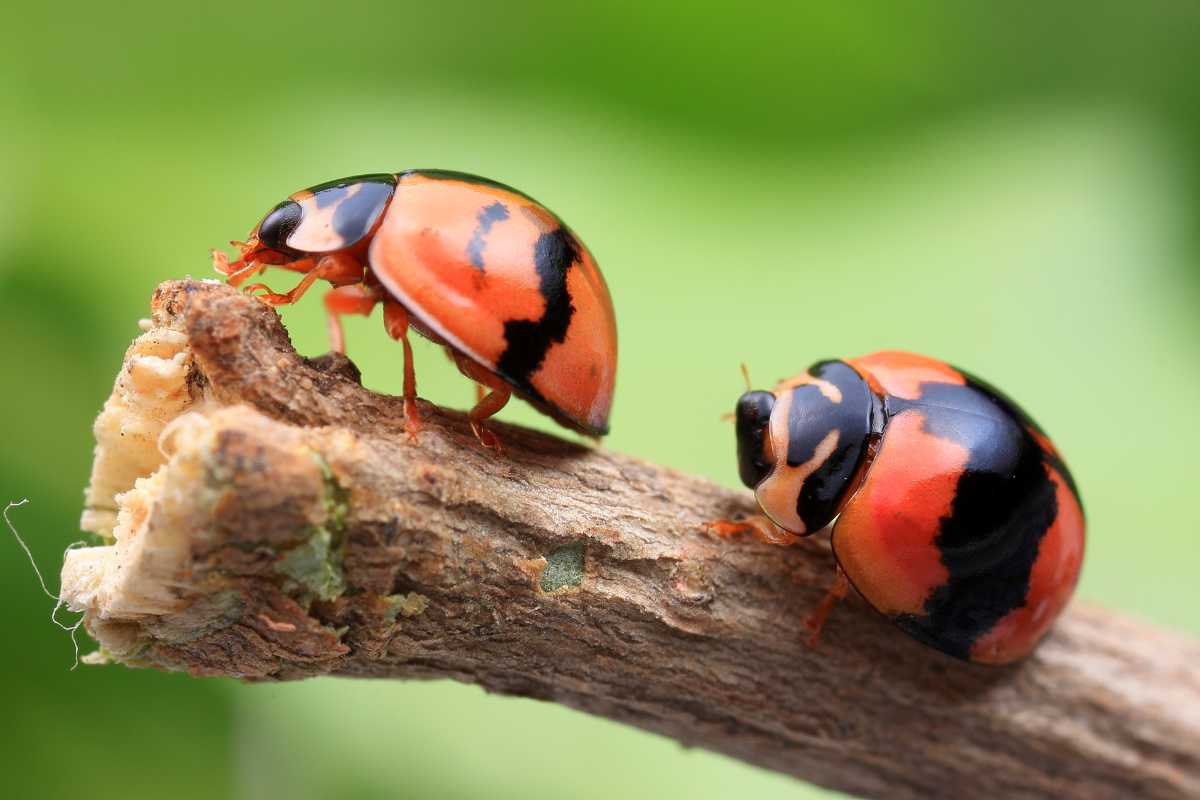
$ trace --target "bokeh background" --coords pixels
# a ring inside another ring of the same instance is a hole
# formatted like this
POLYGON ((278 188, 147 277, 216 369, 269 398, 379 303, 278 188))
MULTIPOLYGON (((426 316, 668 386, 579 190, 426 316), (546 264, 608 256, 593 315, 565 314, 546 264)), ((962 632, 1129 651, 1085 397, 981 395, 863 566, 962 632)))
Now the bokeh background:
MULTIPOLYGON (((740 361, 763 386, 820 358, 898 346, 948 358, 1008 390, 1054 435, 1082 486, 1092 528, 1080 594, 1178 628, 1200 633, 1200 505, 1196 500, 1200 383, 1200 8, 1191 3, 1073 1, 1034 5, 874 2, 851 4, 652 2, 331 3, 295 0, 269 8, 246 2, 94 4, 71 0, 6 9, 0 43, 0 500, 30 498, 12 517, 50 574, 76 527, 92 447, 90 427, 155 284, 166 277, 210 276, 207 248, 244 235, 266 209, 295 189, 342 175, 431 165, 480 173, 530 191, 573 225, 600 259, 617 305, 622 349, 611 447, 735 484, 731 429, 718 419, 741 391, 740 361)), ((9 797, 161 798, 660 797, 813 798, 826 794, 788 779, 544 703, 495 697, 467 685, 335 681, 253 686, 107 667, 70 670, 71 650, 15 541, 0 540, 0 604, 5 618, 0 676, 0 763, 9 797)), ((348 323, 349 346, 371 387, 398 393, 400 356, 375 319, 348 323)), ((439 403, 467 407, 472 391, 433 347, 417 349, 421 394, 439 403)), ((300 350, 326 350, 318 300, 284 312, 300 350)), ((530 409, 514 403, 502 418, 547 427, 530 409)))

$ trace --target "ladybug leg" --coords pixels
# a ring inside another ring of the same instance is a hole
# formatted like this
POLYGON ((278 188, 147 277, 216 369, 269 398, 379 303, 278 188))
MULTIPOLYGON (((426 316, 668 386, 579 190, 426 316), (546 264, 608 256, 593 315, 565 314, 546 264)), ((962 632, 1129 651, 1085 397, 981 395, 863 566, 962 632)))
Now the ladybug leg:
POLYGON ((468 416, 472 429, 480 443, 486 448, 494 450, 498 454, 504 452, 499 438, 495 433, 483 427, 483 422, 501 410, 507 403, 511 395, 511 390, 506 386, 494 387, 473 407, 468 416))
MULTIPOLYGON (((290 305, 298 301, 318 279, 325 279, 336 285, 343 285, 360 281, 365 271, 363 266, 350 255, 343 253, 337 253, 321 257, 314 268, 309 269, 299 283, 289 292, 281 294, 271 292, 264 284, 254 284, 245 288, 248 293, 261 289, 268 289, 266 293, 258 295, 258 299, 271 306, 290 305)), ((303 270, 302 263, 307 260, 311 265, 311 260, 305 259, 288 264, 287 268, 299 271, 303 270)))
POLYGON ((819 641, 820 635, 829 614, 835 605, 846 596, 849 588, 849 583, 846 575, 839 565, 836 569, 836 575, 834 583, 829 589, 814 612, 805 619, 804 624, 811 632, 807 642, 810 647, 815 647, 819 641))
POLYGON ((474 362, 447 348, 448 352, 462 374, 476 383, 477 402, 468 414, 468 418, 474 433, 482 446, 502 454, 503 450, 499 437, 493 432, 484 427, 484 421, 499 412, 507 403, 511 396, 511 388, 502 380, 474 362))
POLYGON ((744 533, 749 533, 755 536, 758 540, 768 544, 784 546, 794 544, 799 541, 801 537, 782 528, 764 515, 754 515, 741 520, 718 520, 706 523, 704 527, 710 532, 721 538, 728 539, 744 533))
POLYGON ((233 287, 237 287, 253 274, 260 273, 266 269, 267 265, 256 262, 244 263, 240 261, 230 264, 226 253, 218 250, 212 251, 214 269, 220 273, 226 275, 226 282, 233 287))
POLYGON ((384 325, 390 337, 401 342, 404 352, 403 392, 406 427, 410 441, 415 443, 421 426, 417 404, 416 385, 413 352, 407 335, 409 326, 408 313, 402 304, 387 297, 384 301, 384 325))
POLYGON ((332 351, 345 354, 344 336, 340 319, 341 315, 354 314, 368 316, 381 299, 376 291, 361 284, 333 288, 326 293, 323 298, 327 316, 327 322, 332 351))

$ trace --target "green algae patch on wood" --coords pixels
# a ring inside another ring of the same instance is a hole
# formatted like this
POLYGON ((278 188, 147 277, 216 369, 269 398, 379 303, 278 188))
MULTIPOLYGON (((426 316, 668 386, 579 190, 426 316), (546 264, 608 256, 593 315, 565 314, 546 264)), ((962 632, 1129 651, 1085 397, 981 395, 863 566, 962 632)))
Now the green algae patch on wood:
POLYGON ((555 549, 545 556, 546 565, 540 577, 539 587, 542 593, 551 593, 581 586, 584 580, 586 563, 585 546, 583 542, 574 542, 555 549))
POLYGON ((283 552, 274 566, 276 572, 288 578, 307 595, 325 601, 333 600, 345 593, 347 587, 343 570, 345 525, 349 512, 349 491, 340 485, 330 465, 320 453, 313 451, 312 456, 320 471, 325 485, 325 498, 326 524, 310 527, 308 534, 301 543, 283 552))
POLYGON ((313 596, 326 601, 334 599, 344 593, 346 586, 342 570, 341 554, 335 546, 332 533, 324 527, 316 527, 304 542, 286 551, 274 565, 275 571, 289 578, 313 596))
POLYGON ((422 614, 428 607, 430 603, 429 598, 424 595, 414 591, 406 594, 391 595, 386 598, 388 606, 385 616, 391 621, 395 621, 399 617, 411 618, 422 614))

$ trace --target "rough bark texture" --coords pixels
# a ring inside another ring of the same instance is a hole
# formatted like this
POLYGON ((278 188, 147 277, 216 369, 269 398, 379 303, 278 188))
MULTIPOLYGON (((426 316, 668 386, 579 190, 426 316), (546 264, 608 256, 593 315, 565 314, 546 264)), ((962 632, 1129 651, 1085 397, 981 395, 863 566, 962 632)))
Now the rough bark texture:
POLYGON ((276 313, 220 284, 175 281, 155 292, 153 324, 132 348, 97 430, 98 454, 84 526, 110 536, 114 545, 71 552, 64 568, 64 594, 109 658, 131 664, 261 680, 330 674, 390 678, 453 678, 498 692, 555 701, 846 792, 873 797, 1200 797, 1200 644, 1108 611, 1077 602, 1034 656, 1008 669, 961 664, 911 641, 853 596, 834 611, 819 648, 806 647, 801 623, 834 576, 828 545, 817 540, 789 548, 718 540, 701 531, 702 521, 753 511, 751 495, 609 451, 587 448, 523 429, 497 425, 508 450, 501 459, 478 447, 462 415, 421 403, 426 423, 417 445, 406 440, 401 400, 362 389, 353 365, 341 356, 307 360, 295 354, 276 313))

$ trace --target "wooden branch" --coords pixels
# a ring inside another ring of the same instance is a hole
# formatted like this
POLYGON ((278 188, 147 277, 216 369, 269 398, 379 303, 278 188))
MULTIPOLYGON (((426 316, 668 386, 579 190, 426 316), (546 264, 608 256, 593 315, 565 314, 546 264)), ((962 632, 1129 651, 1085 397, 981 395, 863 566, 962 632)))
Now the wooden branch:
POLYGON ((307 361, 295 353, 275 312, 219 283, 174 282, 157 289, 148 330, 132 347, 97 427, 97 456, 83 526, 110 536, 113 545, 72 551, 64 566, 64 599, 85 616, 104 657, 128 664, 250 679, 294 679, 323 674, 400 678, 450 677, 498 692, 556 701, 835 789, 876 798, 961 797, 1179 798, 1200 796, 1200 644, 1113 613, 1078 602, 1033 657, 1007 669, 964 664, 917 645, 852 596, 834 611, 818 648, 806 647, 801 622, 833 578, 833 559, 824 541, 781 549, 749 541, 726 543, 701 532, 702 521, 751 512, 751 495, 622 455, 510 426, 498 426, 508 451, 500 459, 478 447, 462 415, 421 403, 426 422, 417 445, 406 441, 401 401, 362 389, 352 363, 337 355, 307 361))

